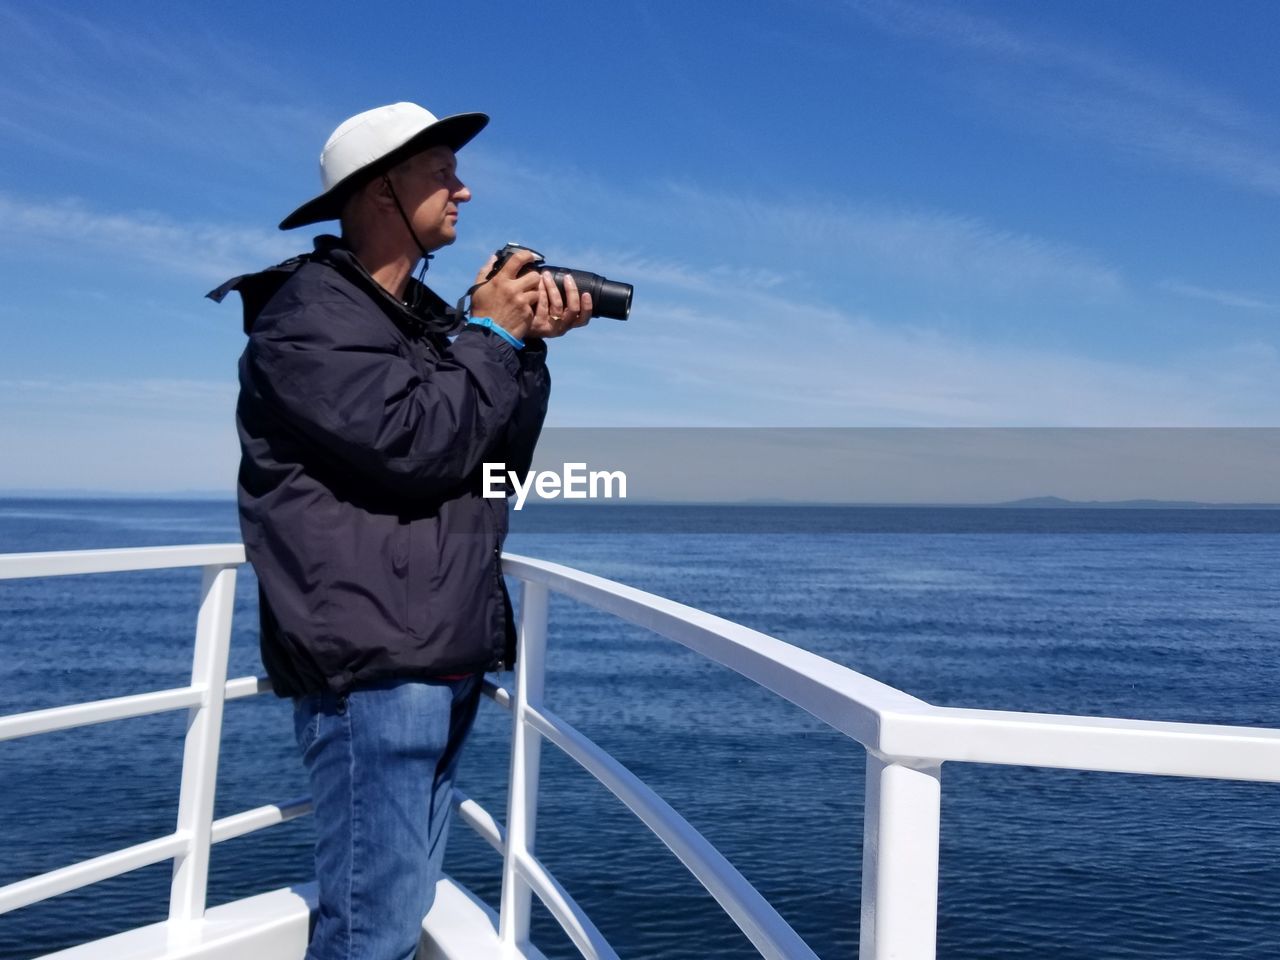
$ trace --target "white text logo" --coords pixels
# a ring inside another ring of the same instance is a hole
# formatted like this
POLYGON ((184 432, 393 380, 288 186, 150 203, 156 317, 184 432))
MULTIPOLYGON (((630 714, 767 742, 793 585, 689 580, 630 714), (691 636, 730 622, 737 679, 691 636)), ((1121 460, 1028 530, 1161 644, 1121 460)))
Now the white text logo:
POLYGON ((483 466, 484 475, 483 494, 485 498, 505 499, 508 495, 507 484, 513 489, 516 498, 515 509, 521 510, 531 490, 541 499, 599 499, 626 498, 626 474, 622 471, 588 471, 584 462, 564 463, 562 472, 549 471, 530 471, 524 478, 523 484, 517 471, 507 471, 505 463, 485 462, 483 466))

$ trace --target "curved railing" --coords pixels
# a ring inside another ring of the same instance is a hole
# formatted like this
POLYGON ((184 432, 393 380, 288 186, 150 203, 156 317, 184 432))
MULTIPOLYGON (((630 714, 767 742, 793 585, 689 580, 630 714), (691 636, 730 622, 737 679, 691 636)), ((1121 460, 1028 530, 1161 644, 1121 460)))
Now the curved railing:
MULTIPOLYGON (((681 816, 621 764, 544 705, 548 594, 559 593, 680 643, 791 701, 867 748, 860 957, 931 959, 935 953, 941 765, 945 761, 1000 763, 1128 773, 1280 782, 1280 730, 1019 713, 937 707, 765 634, 661 597, 556 564, 507 554, 503 571, 522 583, 520 647, 514 692, 486 681, 486 694, 514 715, 506 828, 471 799, 455 792, 454 807, 505 859, 498 936, 514 953, 528 945, 531 900, 535 892, 587 959, 617 957, 588 917, 534 854, 541 743, 545 740, 568 754, 636 814, 680 859, 766 958, 814 958, 813 952, 739 872, 681 816)), ((212 817, 223 703, 267 690, 260 678, 225 679, 236 569, 245 559, 239 544, 0 556, 0 579, 199 566, 204 568, 190 684, 185 687, 0 717, 0 741, 176 709, 189 711, 177 825, 172 834, 0 888, 0 913, 150 864, 173 858, 169 923, 197 922, 204 914, 210 845, 307 813, 308 800, 265 806, 214 821, 212 817)))
MULTIPOLYGON (((522 857, 521 845, 532 842, 532 824, 518 833, 514 826, 537 790, 537 743, 519 735, 525 727, 561 747, 616 794, 669 845, 767 957, 812 957, 772 908, 760 910, 745 879, 687 858, 679 842, 706 842, 676 815, 637 803, 612 774, 615 761, 542 706, 542 672, 548 591, 561 594, 667 637, 782 696, 863 745, 867 751, 860 954, 861 958, 931 958, 935 955, 941 767, 943 761, 1012 764, 1129 773, 1280 782, 1280 730, 937 707, 770 636, 676 602, 557 564, 507 555, 504 570, 524 583, 522 642, 515 702, 517 739, 513 746, 508 859, 522 857)), ((526 896, 510 870, 504 876, 504 907, 514 907, 506 934, 517 943, 527 936, 526 896)))

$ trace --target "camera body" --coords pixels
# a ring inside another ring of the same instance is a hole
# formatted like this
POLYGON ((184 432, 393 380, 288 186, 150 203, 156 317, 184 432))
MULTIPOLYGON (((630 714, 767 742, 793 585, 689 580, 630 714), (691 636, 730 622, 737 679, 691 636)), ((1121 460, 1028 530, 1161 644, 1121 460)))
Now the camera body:
POLYGON ((590 293, 593 303, 592 315, 626 321, 630 311, 633 289, 632 285, 610 280, 592 272, 564 267, 547 265, 543 256, 537 250, 515 243, 509 243, 495 253, 497 260, 487 279, 495 275, 516 251, 527 250, 536 257, 527 268, 549 273, 563 296, 564 292, 564 276, 571 275, 580 293, 590 293))

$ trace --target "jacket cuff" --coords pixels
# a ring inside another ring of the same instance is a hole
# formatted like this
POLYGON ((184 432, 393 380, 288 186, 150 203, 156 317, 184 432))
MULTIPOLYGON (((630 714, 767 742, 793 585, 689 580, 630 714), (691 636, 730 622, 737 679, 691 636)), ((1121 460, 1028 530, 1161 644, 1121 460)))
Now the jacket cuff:
POLYGON ((538 338, 526 338, 524 349, 519 352, 519 358, 520 366, 524 369, 535 369, 545 366, 547 347, 545 340, 538 338))
POLYGON ((461 331, 457 337, 481 337, 486 344, 486 348, 489 352, 494 353, 513 378, 518 376, 521 366, 519 356, 528 350, 528 341, 524 350, 518 351, 507 341, 502 337, 485 327, 468 325, 461 331))

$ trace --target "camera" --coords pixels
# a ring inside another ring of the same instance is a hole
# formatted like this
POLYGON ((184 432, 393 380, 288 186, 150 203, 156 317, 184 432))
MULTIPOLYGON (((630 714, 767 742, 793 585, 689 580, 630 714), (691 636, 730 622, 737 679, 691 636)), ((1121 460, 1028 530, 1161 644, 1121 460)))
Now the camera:
POLYGON ((597 274, 583 270, 547 265, 543 256, 536 251, 519 244, 509 243, 496 252, 497 261, 486 279, 493 277, 516 251, 526 250, 535 255, 535 259, 527 268, 550 274, 563 297, 564 291, 564 276, 571 275, 580 293, 590 293, 593 302, 592 315, 621 320, 628 319, 632 299, 633 285, 609 280, 597 274))

